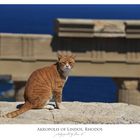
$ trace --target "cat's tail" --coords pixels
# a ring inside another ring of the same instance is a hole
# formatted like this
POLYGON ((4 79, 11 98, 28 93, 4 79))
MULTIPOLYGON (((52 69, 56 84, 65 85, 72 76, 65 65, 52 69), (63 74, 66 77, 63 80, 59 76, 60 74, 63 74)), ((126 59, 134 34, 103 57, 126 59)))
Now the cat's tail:
POLYGON ((19 115, 31 109, 32 107, 32 106, 29 102, 25 102, 25 104, 23 104, 21 108, 15 111, 8 113, 5 115, 4 116, 4 117, 11 118, 17 117, 19 115))

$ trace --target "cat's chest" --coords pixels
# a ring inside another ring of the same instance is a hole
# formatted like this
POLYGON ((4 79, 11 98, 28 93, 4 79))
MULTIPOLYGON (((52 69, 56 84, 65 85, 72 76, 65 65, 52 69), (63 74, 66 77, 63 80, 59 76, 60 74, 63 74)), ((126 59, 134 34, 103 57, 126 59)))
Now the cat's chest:
POLYGON ((54 85, 53 89, 54 91, 58 90, 62 90, 65 84, 67 79, 66 80, 60 79, 56 79, 54 85))

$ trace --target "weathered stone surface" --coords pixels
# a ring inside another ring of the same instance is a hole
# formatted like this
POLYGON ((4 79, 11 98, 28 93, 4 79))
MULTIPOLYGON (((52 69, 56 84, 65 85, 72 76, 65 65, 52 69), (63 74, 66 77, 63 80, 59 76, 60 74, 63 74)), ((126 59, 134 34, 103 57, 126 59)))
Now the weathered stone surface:
MULTIPOLYGON (((130 105, 122 103, 91 103, 71 102, 64 102, 63 105, 67 108, 64 110, 57 110, 59 109, 51 110, 42 109, 36 110, 31 110, 21 115, 16 118, 11 119, 9 118, 0 118, 0 123, 3 124, 127 124, 140 123, 140 107, 138 106, 130 105)), ((0 102, 0 109, 1 113, 7 113, 7 112, 15 110, 17 104, 18 106, 19 102, 12 103, 8 102, 0 102)))
POLYGON ((124 21, 120 21, 106 20, 98 20, 94 22, 95 26, 94 32, 101 32, 116 33, 124 33, 125 31, 125 26, 123 22, 124 21))
POLYGON ((130 90, 134 90, 138 89, 138 80, 124 80, 123 86, 125 86, 122 88, 130 90))

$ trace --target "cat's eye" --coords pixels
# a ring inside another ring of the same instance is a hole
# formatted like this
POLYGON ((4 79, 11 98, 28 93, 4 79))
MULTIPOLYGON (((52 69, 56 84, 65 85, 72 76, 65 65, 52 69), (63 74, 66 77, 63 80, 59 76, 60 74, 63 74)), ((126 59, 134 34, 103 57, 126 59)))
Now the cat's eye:
POLYGON ((74 61, 70 61, 69 64, 72 64, 73 62, 74 61))
POLYGON ((65 64, 65 62, 61 62, 61 64, 65 64))

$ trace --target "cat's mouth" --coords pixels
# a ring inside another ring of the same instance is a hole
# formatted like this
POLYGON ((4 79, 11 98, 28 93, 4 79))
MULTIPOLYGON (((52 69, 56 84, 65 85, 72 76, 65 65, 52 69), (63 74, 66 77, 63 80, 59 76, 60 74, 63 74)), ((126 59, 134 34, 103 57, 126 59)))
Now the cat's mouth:
POLYGON ((71 70, 71 68, 69 67, 64 67, 61 69, 63 73, 63 76, 67 77, 69 74, 71 70))
POLYGON ((61 70, 64 72, 70 72, 71 71, 71 67, 63 67, 61 70))

